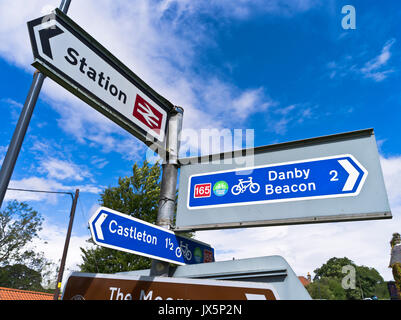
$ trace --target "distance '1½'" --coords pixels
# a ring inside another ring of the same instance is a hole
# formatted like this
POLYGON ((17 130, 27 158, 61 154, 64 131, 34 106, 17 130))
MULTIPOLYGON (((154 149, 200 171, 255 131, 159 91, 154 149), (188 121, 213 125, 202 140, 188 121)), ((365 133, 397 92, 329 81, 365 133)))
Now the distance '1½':
MULTIPOLYGON (((174 244, 172 240, 170 239, 172 238, 166 238, 165 240, 166 244, 166 248, 172 250, 170 251, 174 251, 174 244)), ((175 249, 175 254, 179 259, 182 255, 182 251, 180 247, 181 246, 177 246, 175 249)))

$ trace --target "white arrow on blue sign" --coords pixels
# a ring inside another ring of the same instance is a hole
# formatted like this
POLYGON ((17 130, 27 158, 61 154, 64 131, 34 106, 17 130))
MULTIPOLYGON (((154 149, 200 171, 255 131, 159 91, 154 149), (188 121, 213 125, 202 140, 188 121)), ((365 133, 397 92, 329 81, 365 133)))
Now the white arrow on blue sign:
POLYGON ((267 165, 243 169, 239 169, 194 175, 190 177, 187 204, 188 209, 200 209, 265 203, 294 201, 353 196, 358 195, 366 179, 368 172, 351 154, 327 157, 267 165))
POLYGON ((147 257, 180 265, 210 262, 214 262, 214 249, 209 245, 199 241, 176 235, 174 232, 130 216, 105 207, 100 207, 90 219, 89 224, 93 240, 98 245, 147 257))

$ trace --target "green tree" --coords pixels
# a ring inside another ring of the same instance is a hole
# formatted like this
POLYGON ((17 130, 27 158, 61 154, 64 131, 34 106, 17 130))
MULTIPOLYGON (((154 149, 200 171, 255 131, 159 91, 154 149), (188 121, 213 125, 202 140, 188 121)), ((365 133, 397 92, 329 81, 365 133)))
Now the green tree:
POLYGON ((31 250, 27 250, 26 245, 31 242, 34 238, 38 237, 38 233, 41 229, 41 225, 43 220, 39 213, 31 208, 25 203, 14 200, 8 204, 4 210, 0 211, 0 267, 15 262, 20 262, 31 258, 36 254, 31 250))
POLYGON ((42 252, 36 252, 33 248, 29 248, 33 239, 38 238, 38 233, 41 229, 43 219, 40 214, 25 203, 15 200, 8 203, 5 209, 0 212, 0 286, 41 291, 46 291, 40 284, 47 281, 48 286, 51 282, 50 279, 55 276, 55 264, 48 260, 42 252))
POLYGON ((306 287, 311 296, 316 299, 334 299, 341 300, 345 299, 349 300, 360 299, 373 296, 383 299, 388 299, 388 291, 383 289, 387 286, 386 284, 376 269, 357 265, 351 260, 345 257, 343 258, 339 258, 333 257, 320 267, 313 271, 316 276, 313 282, 306 287), (345 266, 349 266, 355 271, 354 288, 343 287, 343 280, 345 276, 348 276, 347 272, 343 272, 345 266))
MULTIPOLYGON (((158 164, 150 165, 146 160, 141 168, 136 162, 133 167, 133 176, 118 178, 118 185, 114 187, 109 187, 101 194, 100 205, 104 206, 151 223, 155 223, 157 218, 159 196, 160 192, 160 182, 161 166, 158 164)), ((87 249, 81 248, 83 262, 80 266, 82 272, 110 273, 143 269, 150 268, 151 259, 107 248, 98 247, 87 249)))
POLYGON ((44 291, 43 287, 41 286, 42 278, 41 273, 26 266, 21 264, 16 264, 12 265, 8 265, 0 268, 0 286, 5 287, 19 289, 23 290, 44 291))
POLYGON ((355 267, 356 265, 349 259, 345 257, 343 258, 338 258, 334 257, 330 259, 324 264, 321 267, 314 270, 315 275, 319 277, 320 278, 324 277, 329 278, 342 278, 344 277, 344 273, 342 272, 342 268, 347 265, 351 265, 355 267))
POLYGON ((346 300, 346 294, 344 290, 341 285, 341 282, 337 281, 337 279, 333 278, 324 278, 320 279, 317 279, 308 285, 307 289, 309 293, 314 299, 337 300, 346 300))
POLYGON ((356 271, 356 276, 357 286, 359 286, 362 291, 364 298, 369 297, 376 296, 382 298, 389 298, 388 291, 384 292, 380 289, 385 283, 383 278, 375 268, 371 268, 364 266, 357 266, 356 271))

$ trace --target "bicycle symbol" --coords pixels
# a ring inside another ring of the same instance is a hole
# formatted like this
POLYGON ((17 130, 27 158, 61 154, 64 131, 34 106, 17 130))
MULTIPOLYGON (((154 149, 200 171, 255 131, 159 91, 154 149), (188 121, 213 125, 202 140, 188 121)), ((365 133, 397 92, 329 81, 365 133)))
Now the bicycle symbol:
MULTIPOLYGON (((192 253, 189 249, 188 247, 188 243, 185 243, 185 244, 181 241, 180 240, 180 245, 179 247, 182 254, 187 261, 190 261, 192 258, 192 253)), ((181 254, 180 255, 181 257, 181 254)))
POLYGON ((238 184, 233 186, 231 190, 232 194, 237 195, 239 195, 240 193, 244 193, 249 187, 250 192, 253 193, 257 193, 260 189, 260 185, 257 183, 252 181, 253 177, 249 177, 247 181, 243 181, 243 179, 239 179, 239 183, 238 184))

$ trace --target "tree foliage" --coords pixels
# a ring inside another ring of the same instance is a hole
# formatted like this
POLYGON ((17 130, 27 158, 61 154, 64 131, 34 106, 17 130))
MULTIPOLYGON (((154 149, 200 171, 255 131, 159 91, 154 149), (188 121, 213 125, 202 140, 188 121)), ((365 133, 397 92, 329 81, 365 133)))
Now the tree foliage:
POLYGON ((318 280, 314 281, 307 286, 307 290, 313 299, 337 300, 343 300, 347 299, 345 291, 341 285, 341 281, 335 278, 329 278, 325 277, 318 280))
POLYGON ((26 249, 26 245, 39 235, 37 234, 41 229, 41 225, 43 220, 39 214, 25 203, 14 200, 14 201, 8 203, 7 207, 4 210, 0 211, 0 266, 8 264, 14 261, 18 262, 23 261, 34 255, 34 251, 26 249))
POLYGON ((12 265, 8 265, 0 268, 0 283, 3 287, 19 289, 23 290, 44 291, 41 285, 42 279, 41 273, 26 266, 22 264, 16 264, 12 265))
POLYGON ((384 280, 376 269, 357 265, 352 261, 346 257, 340 258, 333 257, 320 267, 313 271, 316 275, 313 282, 306 287, 313 299, 348 300, 352 300, 375 296, 382 299, 387 299, 389 296, 384 280), (343 286, 343 278, 350 275, 342 268, 346 266, 355 271, 354 286, 343 286))
POLYGON ((401 235, 398 233, 393 233, 392 238, 390 242, 390 243, 392 249, 395 245, 397 245, 401 244, 401 235))
MULTIPOLYGON (((155 223, 157 218, 159 194, 160 194, 160 182, 161 166, 158 164, 150 165, 146 160, 141 168, 136 162, 133 167, 133 172, 132 176, 120 177, 118 180, 118 185, 114 187, 109 187, 101 194, 100 205, 120 212, 151 223, 155 223)), ((96 247, 87 249, 81 248, 83 262, 80 266, 82 272, 110 273, 150 268, 150 259, 132 254, 102 247, 96 247)))
POLYGON ((41 229, 43 219, 40 214, 25 203, 15 200, 8 203, 5 209, 0 212, 0 286, 21 289, 41 291, 46 291, 41 285, 45 282, 48 287, 52 284, 52 278, 55 272, 55 265, 45 257, 44 253, 35 251, 30 244, 32 240, 38 237, 38 233, 41 229))

